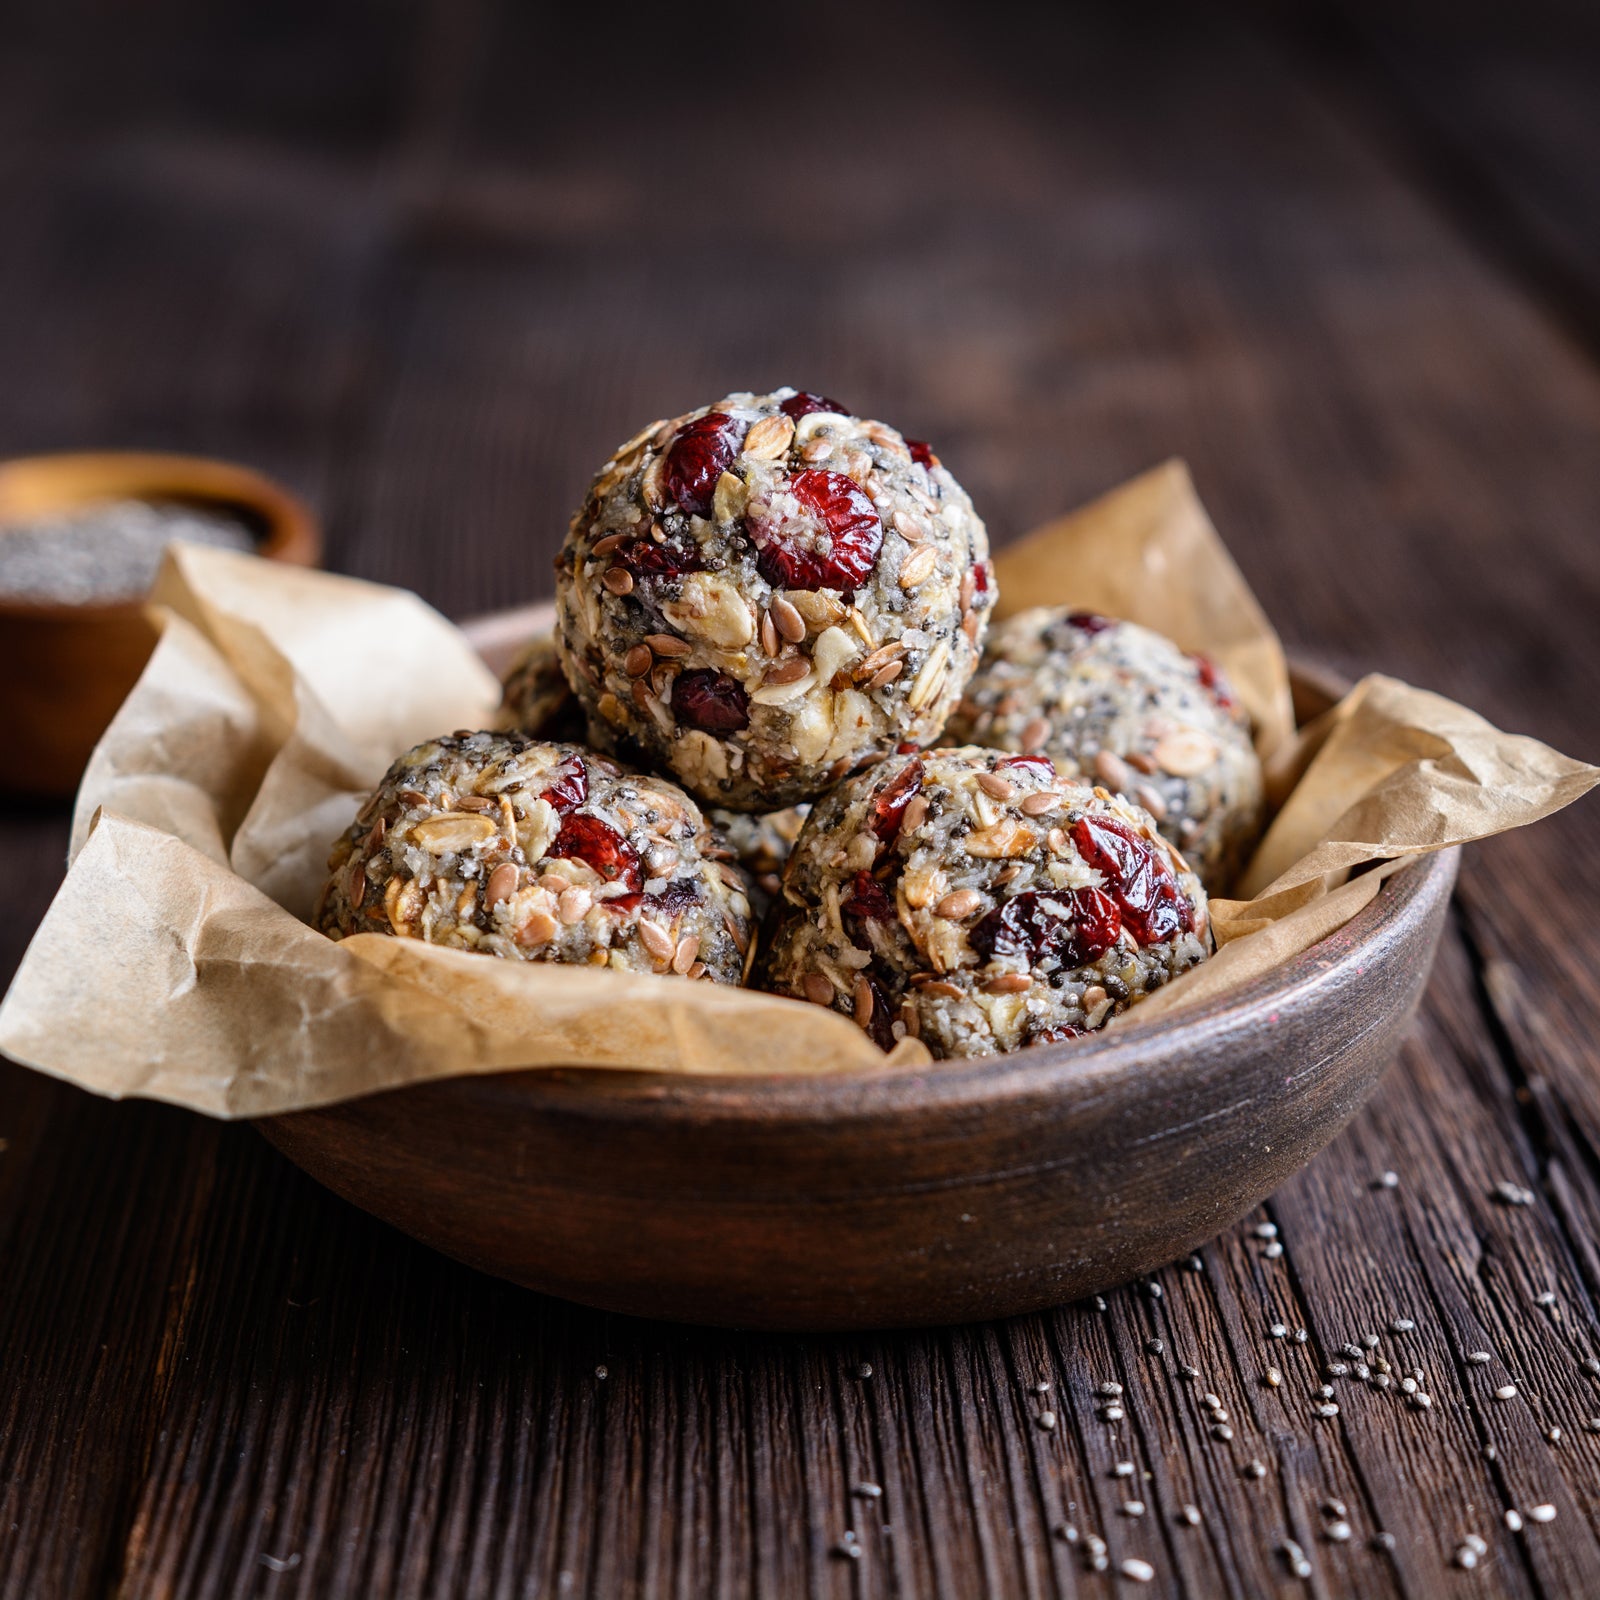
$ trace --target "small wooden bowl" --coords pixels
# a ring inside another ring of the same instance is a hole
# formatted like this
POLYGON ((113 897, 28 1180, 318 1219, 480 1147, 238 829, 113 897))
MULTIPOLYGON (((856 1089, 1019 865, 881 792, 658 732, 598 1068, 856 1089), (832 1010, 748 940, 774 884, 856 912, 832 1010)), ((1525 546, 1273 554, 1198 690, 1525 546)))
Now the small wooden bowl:
MULTIPOLYGON (((1346 1126, 1389 1064, 1429 975, 1458 867, 1454 848, 1407 865, 1346 928, 1232 996, 1187 1014, 998 1058, 938 1063, 921 1071, 818 1078, 676 1079, 581 1068, 448 1080, 261 1122, 268 1140, 335 1192, 454 1258, 533 1288, 610 1310, 687 1322, 773 1329, 844 1329, 947 1323, 1017 1314, 1100 1291, 1186 1254, 1256 1205, 1346 1126)), ((1294 683, 1302 721, 1333 703, 1337 688, 1302 670, 1294 683)))
MULTIPOLYGON (((8 685, 9 730, 29 759, 7 768, 2 781, 10 792, 63 797, 74 793, 89 754, 144 667, 155 639, 139 601, 104 604, 32 603, 0 596, 0 680, 8 685)), ((46 516, 109 499, 157 499, 182 501, 231 513, 256 532, 260 556, 313 566, 320 556, 320 533, 307 507, 277 484, 250 469, 204 458, 148 453, 80 453, 25 458, 0 463, 0 538, 6 523, 46 516)))

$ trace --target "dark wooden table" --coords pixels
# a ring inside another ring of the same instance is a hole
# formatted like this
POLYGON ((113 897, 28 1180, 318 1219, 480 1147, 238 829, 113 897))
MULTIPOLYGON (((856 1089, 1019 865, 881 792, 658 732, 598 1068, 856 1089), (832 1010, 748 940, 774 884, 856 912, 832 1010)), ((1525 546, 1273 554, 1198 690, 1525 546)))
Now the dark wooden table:
MULTIPOLYGON (((167 446, 243 458, 282 476, 319 507, 336 567, 414 587, 457 616, 534 597, 588 473, 642 421, 741 386, 812 385, 934 440, 1003 539, 1173 452, 1181 454, 1292 649, 1346 670, 1385 667, 1592 760, 1600 740, 1600 28, 1592 7, 1411 4, 1061 9, 659 6, 652 17, 486 3, 274 4, 250 13, 157 0, 139 6, 7 5, 0 51, 0 454, 99 444, 167 446)), ((0 1066, 0 1594, 22 1600, 99 1596, 1107 1594, 1132 1557, 1171 1595, 1600 1595, 1600 1195, 1599 804, 1472 852, 1423 1016, 1381 1091, 1350 1131, 1248 1223, 1141 1291, 1000 1325, 868 1338, 760 1338, 630 1322, 535 1297, 443 1261, 319 1191, 253 1133, 151 1105, 112 1105, 0 1066), (1419 1367, 1432 1408, 1335 1376, 1337 1417, 1313 1413, 1322 1366, 1370 1331, 1398 1377, 1419 1367), (1094 1420, 1099 1382, 1122 1383, 1123 1423, 1094 1420), (1474 1572, 1451 1565, 1469 1533, 1487 1545, 1474 1572), (1215 1438, 1202 1393, 1226 1406, 1232 1439, 1215 1438), (1556 1512, 1509 1534, 1505 1507, 1556 1512), (1091 1573, 1089 1535, 1106 1541, 1112 1572, 1091 1573)), ((61 874, 65 812, 13 805, 0 816, 1 972, 9 972, 61 874)))

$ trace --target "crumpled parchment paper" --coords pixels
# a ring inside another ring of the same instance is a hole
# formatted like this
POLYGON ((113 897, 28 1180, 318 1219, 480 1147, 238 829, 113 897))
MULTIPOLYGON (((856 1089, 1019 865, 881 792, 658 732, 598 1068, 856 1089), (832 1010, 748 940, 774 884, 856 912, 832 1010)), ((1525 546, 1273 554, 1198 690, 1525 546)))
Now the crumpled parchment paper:
MULTIPOLYGON (((895 1069, 927 1062, 924 1046, 908 1039, 886 1057, 847 1019, 815 1006, 724 986, 553 965, 513 963, 368 933, 334 944, 306 925, 331 844, 395 755, 428 736, 490 722, 498 686, 464 636, 412 594, 193 546, 172 550, 151 601, 158 641, 148 667, 94 754, 78 797, 71 867, 0 1008, 0 1051, 105 1096, 152 1096, 225 1118, 277 1114, 432 1078, 561 1064, 723 1075, 895 1069)), ((1226 992, 1347 922, 1408 857, 1534 821, 1594 786, 1600 771, 1490 725, 1453 702, 1383 677, 1365 678, 1333 712, 1296 734, 1280 643, 1205 514, 1181 463, 1169 463, 1010 547, 996 559, 1001 611, 1062 602, 1137 620, 1214 657, 1254 716, 1259 750, 1288 793, 1240 888, 1249 899, 1212 901, 1220 952, 1119 1021, 1124 1025, 1226 992)))

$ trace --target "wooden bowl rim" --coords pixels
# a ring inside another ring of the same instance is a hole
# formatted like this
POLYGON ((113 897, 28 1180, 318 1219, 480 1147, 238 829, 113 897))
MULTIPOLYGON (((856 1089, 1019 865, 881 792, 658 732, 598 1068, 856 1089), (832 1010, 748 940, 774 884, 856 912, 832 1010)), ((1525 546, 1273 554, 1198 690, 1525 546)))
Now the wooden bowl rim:
MULTIPOLYGON (((118 497, 141 499, 164 496, 242 506, 262 519, 266 529, 255 550, 260 557, 308 567, 317 564, 323 550, 320 527, 307 504, 279 483, 255 469, 220 459, 174 453, 131 451, 52 452, 0 461, 0 534, 8 521, 118 497), (12 507, 13 497, 23 499, 25 506, 12 507)), ((38 619, 89 619, 124 615, 144 606, 141 599, 91 603, 35 602, 0 595, 0 615, 38 619)))

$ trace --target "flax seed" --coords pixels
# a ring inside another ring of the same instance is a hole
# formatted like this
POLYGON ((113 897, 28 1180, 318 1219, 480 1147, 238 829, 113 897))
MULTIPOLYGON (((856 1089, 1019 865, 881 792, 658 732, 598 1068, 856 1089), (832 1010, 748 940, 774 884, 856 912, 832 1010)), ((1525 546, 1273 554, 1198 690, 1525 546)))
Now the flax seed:
POLYGON ((1032 980, 1027 975, 1019 974, 1005 973, 988 980, 984 986, 985 992, 993 994, 1020 993, 1025 992, 1032 987, 1032 980))
POLYGON ((807 631, 805 620, 791 602, 781 596, 775 596, 770 603, 768 614, 778 634, 789 643, 799 643, 805 639, 807 631))
POLYGON ((865 1028, 870 1022, 874 1007, 874 999, 870 983, 864 976, 857 974, 854 981, 853 994, 853 1003, 854 1017, 858 1026, 865 1028))

